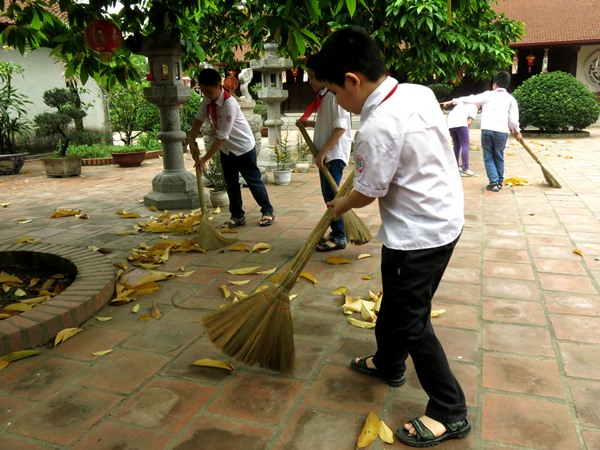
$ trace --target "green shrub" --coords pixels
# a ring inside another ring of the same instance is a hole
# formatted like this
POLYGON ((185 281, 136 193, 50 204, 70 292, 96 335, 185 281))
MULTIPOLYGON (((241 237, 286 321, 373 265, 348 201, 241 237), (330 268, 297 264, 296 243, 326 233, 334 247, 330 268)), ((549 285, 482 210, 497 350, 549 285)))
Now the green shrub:
POLYGON ((151 150, 146 146, 138 144, 128 146, 122 145, 93 144, 95 145, 70 145, 67 150, 67 156, 79 156, 83 158, 104 158, 111 157, 111 153, 117 153, 141 151, 151 150))
POLYGON ((554 71, 533 76, 516 89, 513 94, 519 106, 521 128, 532 126, 544 131, 555 131, 582 130, 597 121, 600 116, 600 106, 589 88, 570 74, 558 71, 554 71))
POLYGON ((453 87, 448 84, 437 83, 435 84, 427 85, 434 93, 439 103, 447 101, 451 99, 451 94, 453 87))

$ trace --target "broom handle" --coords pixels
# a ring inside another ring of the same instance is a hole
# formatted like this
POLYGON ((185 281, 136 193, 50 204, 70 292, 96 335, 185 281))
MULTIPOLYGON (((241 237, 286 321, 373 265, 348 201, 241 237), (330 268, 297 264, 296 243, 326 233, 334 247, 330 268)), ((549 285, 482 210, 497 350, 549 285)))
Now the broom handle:
POLYGON ((195 166, 197 184, 200 201, 202 216, 204 218, 207 212, 207 208, 206 201, 204 194, 204 192, 202 180, 202 172, 196 162, 194 168, 195 166))
POLYGON ((524 141, 523 139, 518 140, 523 147, 538 164, 543 167, 543 165, 541 161, 538 156, 534 153, 524 141))
MULTIPOLYGON (((299 129, 308 146, 312 153, 315 158, 317 157, 318 151, 314 143, 311 139, 306 129, 302 123, 298 119, 295 124, 299 129)), ((319 167, 320 171, 324 174, 326 180, 332 189, 334 193, 338 193, 338 188, 337 184, 333 178, 327 166, 323 164, 323 167, 319 167)))

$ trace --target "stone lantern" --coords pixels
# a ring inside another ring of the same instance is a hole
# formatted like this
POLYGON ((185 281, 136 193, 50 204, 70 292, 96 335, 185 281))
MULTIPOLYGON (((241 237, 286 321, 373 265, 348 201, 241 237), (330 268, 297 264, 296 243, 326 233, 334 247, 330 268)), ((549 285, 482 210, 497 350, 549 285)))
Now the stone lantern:
POLYGON ((268 108, 267 113, 267 119, 264 124, 268 129, 268 146, 274 146, 280 138, 280 130, 283 123, 281 119, 281 103, 285 101, 288 97, 288 92, 283 89, 282 73, 293 67, 291 59, 277 56, 276 51, 279 45, 275 43, 266 43, 265 46, 266 53, 264 57, 258 60, 250 60, 250 66, 252 69, 260 72, 262 80, 262 88, 258 92, 258 98, 265 102, 268 108))
POLYGON ((161 131, 157 133, 157 138, 162 141, 163 157, 163 171, 152 180, 152 191, 144 196, 144 205, 149 206, 154 206, 159 209, 191 209, 199 206, 199 201, 196 177, 185 169, 182 142, 187 136, 181 129, 179 107, 190 98, 190 88, 183 83, 183 72, 181 66, 181 57, 184 53, 181 43, 176 41, 165 33, 158 33, 144 38, 141 49, 139 53, 147 57, 149 71, 146 78, 152 85, 144 89, 144 94, 148 101, 157 105, 160 111, 160 126, 161 131))

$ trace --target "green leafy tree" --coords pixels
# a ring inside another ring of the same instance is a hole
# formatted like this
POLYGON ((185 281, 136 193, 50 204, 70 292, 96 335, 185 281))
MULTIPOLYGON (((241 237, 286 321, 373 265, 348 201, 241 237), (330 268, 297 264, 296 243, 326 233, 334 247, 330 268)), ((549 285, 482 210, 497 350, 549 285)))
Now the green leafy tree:
POLYGON ((67 76, 76 72, 83 84, 91 77, 110 88, 117 82, 127 84, 128 80, 140 80, 140 73, 131 62, 131 53, 140 52, 144 37, 156 32, 164 32, 183 42, 186 50, 184 61, 185 66, 196 67, 199 61, 220 61, 233 67, 237 64, 233 51, 249 44, 250 48, 244 59, 255 58, 260 54, 266 39, 278 42, 281 53, 297 61, 302 56, 317 49, 332 30, 347 24, 360 25, 371 31, 383 50, 390 69, 410 81, 427 82, 458 82, 460 70, 473 79, 488 79, 500 68, 509 66, 512 55, 509 44, 518 40, 522 33, 522 24, 495 13, 489 0, 386 0, 233 0, 182 0, 175 2, 155 0, 141 1, 122 0, 117 14, 108 14, 108 8, 117 6, 116 0, 91 0, 85 4, 70 0, 33 0, 25 3, 0 0, 0 7, 6 7, 5 17, 13 22, 0 35, 0 43, 14 47, 23 53, 28 48, 47 47, 62 55, 67 62, 67 76), (86 48, 82 36, 87 23, 102 16, 119 24, 126 38, 124 45, 114 53, 111 61, 103 63, 98 55, 86 48), (42 7, 45 2, 58 5, 68 16, 68 32, 58 25, 59 19, 42 7))
POLYGON ((17 140, 19 136, 26 136, 30 131, 29 121, 26 119, 27 105, 31 103, 26 95, 20 92, 13 86, 12 81, 15 75, 23 75, 23 67, 15 63, 4 61, 0 61, 0 152, 16 153, 17 140))
POLYGON ((591 90, 583 83, 570 74, 558 71, 554 71, 533 76, 527 80, 512 93, 519 104, 520 123, 523 128, 530 125, 545 131, 555 131, 582 130, 597 121, 600 115, 600 106, 591 90))

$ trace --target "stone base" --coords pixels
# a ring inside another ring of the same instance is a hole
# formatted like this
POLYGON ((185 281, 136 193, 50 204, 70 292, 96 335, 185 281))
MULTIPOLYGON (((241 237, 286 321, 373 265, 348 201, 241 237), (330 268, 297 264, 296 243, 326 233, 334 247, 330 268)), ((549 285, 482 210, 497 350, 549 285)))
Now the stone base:
POLYGON ((144 196, 144 202, 145 206, 153 206, 160 210, 169 209, 193 209, 199 207, 200 202, 197 187, 197 180, 192 174, 184 170, 178 171, 166 171, 156 176, 152 183, 153 190, 144 196))

